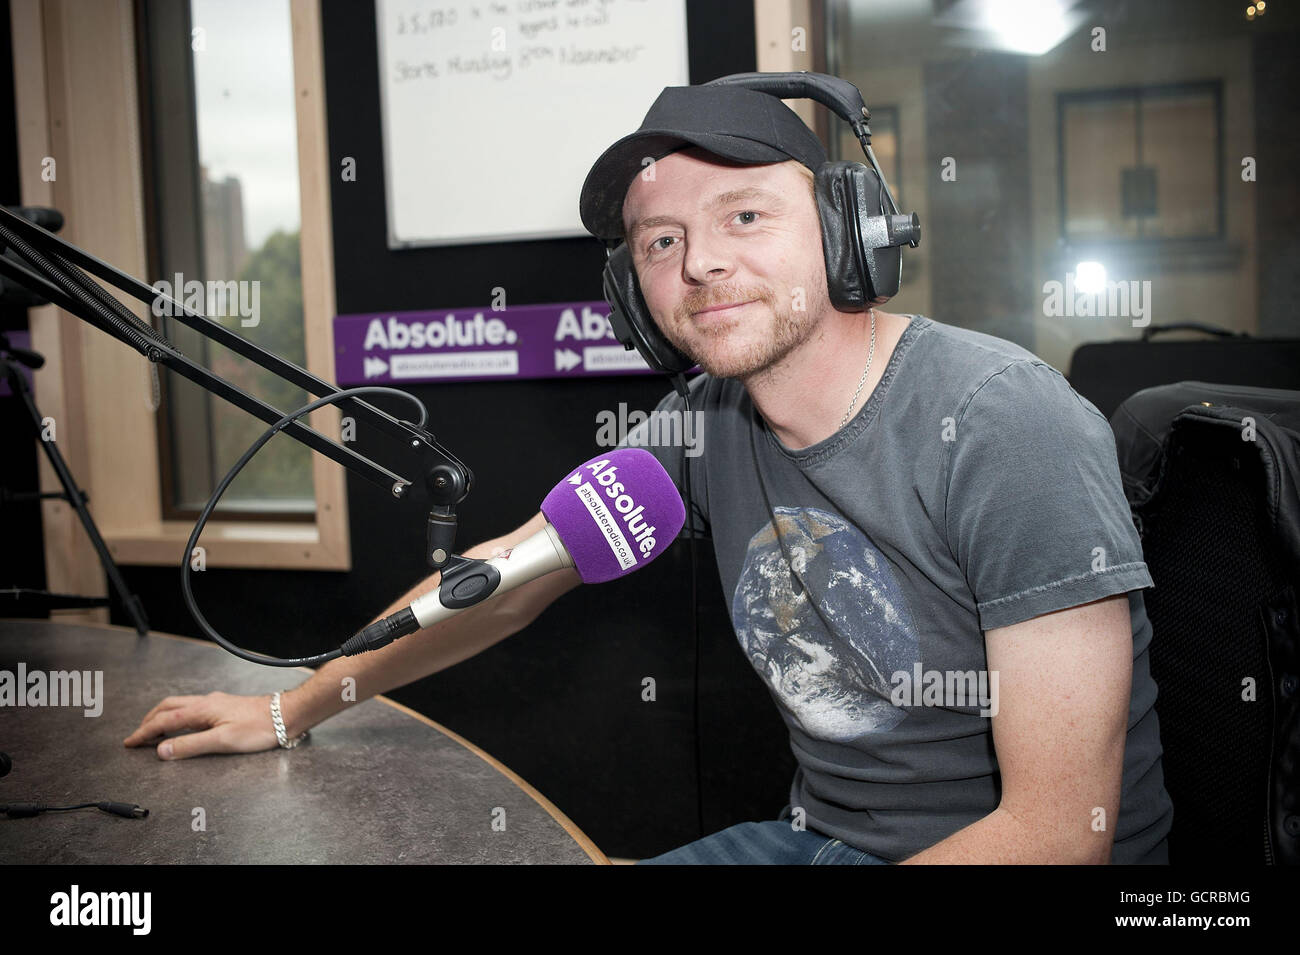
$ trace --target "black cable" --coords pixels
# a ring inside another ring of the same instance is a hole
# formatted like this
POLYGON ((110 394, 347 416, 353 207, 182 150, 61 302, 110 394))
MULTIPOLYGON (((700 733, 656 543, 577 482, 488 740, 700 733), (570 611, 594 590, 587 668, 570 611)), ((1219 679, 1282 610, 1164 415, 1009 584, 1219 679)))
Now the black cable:
POLYGON ((192 592, 190 580, 190 562, 200 534, 220 498, 232 481, 263 445, 286 426, 300 417, 318 408, 345 398, 367 393, 385 393, 399 396, 414 403, 419 409, 420 419, 416 427, 423 428, 428 418, 427 409, 417 397, 402 390, 380 386, 364 386, 339 391, 314 401, 283 417, 263 433, 259 438, 239 459, 218 485, 203 510, 190 535, 182 560, 182 590, 188 608, 201 629, 212 639, 232 654, 255 663, 283 667, 316 665, 343 655, 343 647, 316 656, 287 659, 252 653, 234 645, 211 627, 198 608, 192 592))
MULTIPOLYGON (((693 504, 690 486, 690 462, 683 449, 683 481, 686 500, 686 512, 691 574, 691 616, 694 650, 693 709, 694 762, 697 785, 697 821, 700 837, 704 837, 702 762, 699 712, 700 702, 701 645, 698 621, 697 560, 693 516, 693 504)), ((679 373, 674 380, 674 386, 683 399, 685 409, 682 428, 683 441, 691 412, 689 387, 683 374, 679 373)))
POLYGON ((832 633, 834 629, 826 619, 821 609, 813 599, 811 592, 804 582, 802 576, 796 568, 794 558, 787 549, 781 530, 780 522, 771 503, 759 463, 754 436, 754 426, 752 421, 749 432, 752 457, 759 482, 765 509, 769 514, 778 546, 802 592, 808 594, 810 605, 832 633))
MULTIPOLYGON (((801 592, 807 595, 809 605, 825 627, 828 634, 839 632, 837 626, 830 620, 806 583, 802 575, 796 568, 796 563, 785 542, 781 530, 780 522, 772 505, 759 462, 754 436, 755 423, 751 421, 749 433, 751 452, 765 508, 771 518, 771 522, 778 546, 801 592)), ((824 497, 828 496, 804 473, 804 478, 824 497)), ((762 426, 765 436, 770 438, 772 434, 764 420, 762 426)), ((751 408, 757 420, 763 421, 755 408, 751 408)))
POLYGON ((104 801, 97 803, 93 802, 61 807, 49 806, 31 803, 0 805, 0 814, 7 815, 11 818, 24 818, 33 817, 44 812, 68 811, 89 808, 93 808, 126 818, 146 818, 150 811, 133 804, 104 801))

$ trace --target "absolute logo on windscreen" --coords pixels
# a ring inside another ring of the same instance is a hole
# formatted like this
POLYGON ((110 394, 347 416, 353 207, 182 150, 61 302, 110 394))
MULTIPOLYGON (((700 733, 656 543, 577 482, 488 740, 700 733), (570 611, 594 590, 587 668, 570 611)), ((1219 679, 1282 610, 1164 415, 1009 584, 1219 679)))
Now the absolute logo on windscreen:
MULTIPOLYGON (((656 544, 654 534, 657 530, 643 517, 644 506, 636 503, 621 481, 617 480, 618 467, 607 459, 593 462, 585 466, 604 489, 606 496, 611 499, 614 510, 620 515, 628 533, 643 557, 649 558, 656 544)), ((584 484, 577 489, 581 498, 601 524, 599 512, 605 512, 598 499, 590 500, 582 489, 590 484, 584 484)), ((577 486, 583 479, 576 473, 568 480, 577 486)))

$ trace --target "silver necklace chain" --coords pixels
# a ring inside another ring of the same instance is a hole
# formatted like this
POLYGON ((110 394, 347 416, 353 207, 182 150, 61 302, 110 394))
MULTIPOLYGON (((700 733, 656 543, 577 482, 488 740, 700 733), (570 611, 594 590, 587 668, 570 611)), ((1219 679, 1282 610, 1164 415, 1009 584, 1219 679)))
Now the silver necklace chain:
POLYGON ((867 379, 874 355, 875 339, 875 333, 876 329, 874 317, 874 309, 870 308, 869 312, 871 324, 871 335, 869 357, 848 409, 838 427, 842 429, 847 422, 867 379))

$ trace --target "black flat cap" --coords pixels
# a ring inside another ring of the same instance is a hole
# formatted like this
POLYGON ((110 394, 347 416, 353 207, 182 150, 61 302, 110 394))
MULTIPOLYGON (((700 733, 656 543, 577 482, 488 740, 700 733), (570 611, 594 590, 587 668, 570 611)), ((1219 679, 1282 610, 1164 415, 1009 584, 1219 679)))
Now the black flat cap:
POLYGON ((586 177, 580 196, 580 214, 584 227, 602 241, 623 238, 622 205, 631 182, 644 168, 646 158, 657 160, 680 149, 696 145, 726 159, 751 164, 764 164, 796 159, 815 172, 828 158, 819 140, 798 115, 775 96, 735 85, 666 87, 648 111, 639 129, 611 145, 597 160, 586 177))

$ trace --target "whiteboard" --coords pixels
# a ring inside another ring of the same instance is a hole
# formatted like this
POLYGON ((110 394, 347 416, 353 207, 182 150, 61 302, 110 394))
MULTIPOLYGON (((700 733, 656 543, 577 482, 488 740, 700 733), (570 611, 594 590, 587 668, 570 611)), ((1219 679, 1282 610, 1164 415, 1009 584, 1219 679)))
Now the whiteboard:
POLYGON ((577 205, 584 177, 601 153, 618 139, 634 131, 663 87, 689 85, 685 0, 376 0, 388 245, 390 249, 591 235, 582 227, 577 205))

